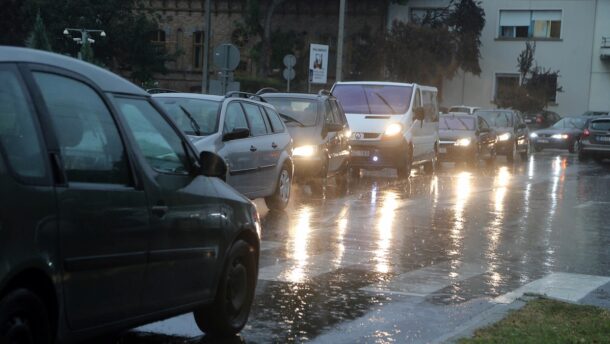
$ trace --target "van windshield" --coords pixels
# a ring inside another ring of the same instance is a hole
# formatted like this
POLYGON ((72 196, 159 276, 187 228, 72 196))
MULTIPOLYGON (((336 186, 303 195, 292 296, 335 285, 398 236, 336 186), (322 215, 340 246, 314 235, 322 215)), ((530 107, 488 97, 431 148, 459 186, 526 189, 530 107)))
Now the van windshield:
POLYGON ((340 102, 346 113, 355 114, 402 114, 406 113, 410 105, 413 88, 409 86, 383 85, 363 85, 339 84, 333 89, 333 93, 340 102))

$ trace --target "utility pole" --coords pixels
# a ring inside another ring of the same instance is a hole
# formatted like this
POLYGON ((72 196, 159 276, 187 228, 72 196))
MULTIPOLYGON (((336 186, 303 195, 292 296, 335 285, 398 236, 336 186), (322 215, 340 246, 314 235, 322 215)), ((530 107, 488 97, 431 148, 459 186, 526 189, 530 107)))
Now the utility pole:
MULTIPOLYGON (((83 46, 87 44, 91 44, 96 43, 94 39, 90 38, 90 33, 99 33, 100 37, 105 38, 106 34, 104 30, 93 29, 75 28, 65 28, 63 32, 65 36, 70 38, 78 44, 83 46), (72 37, 71 32, 79 33, 81 37, 72 37)), ((77 58, 82 60, 82 47, 78 54, 77 58)))
POLYGON ((211 0, 206 0, 205 5, 205 22, 204 43, 202 77, 202 93, 208 93, 209 63, 209 57, 211 29, 211 0))
POLYGON ((346 0, 340 0, 339 17, 339 26, 337 44, 337 53, 336 74, 336 78, 335 78, 337 82, 342 80, 343 51, 344 35, 345 16, 346 4, 346 0))

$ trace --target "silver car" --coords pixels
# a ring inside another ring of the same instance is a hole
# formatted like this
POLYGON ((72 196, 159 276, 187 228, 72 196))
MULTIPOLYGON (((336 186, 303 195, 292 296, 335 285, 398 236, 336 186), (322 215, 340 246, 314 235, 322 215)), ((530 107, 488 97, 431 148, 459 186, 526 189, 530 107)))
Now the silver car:
POLYGON ((283 210, 287 205, 290 197, 293 172, 293 164, 291 156, 292 140, 282 121, 273 106, 258 100, 244 93, 234 92, 224 97, 219 96, 185 93, 166 93, 154 94, 153 98, 166 110, 181 129, 189 136, 200 153, 206 151, 222 157, 228 166, 226 182, 237 190, 251 199, 264 197, 267 205, 270 209, 283 210))

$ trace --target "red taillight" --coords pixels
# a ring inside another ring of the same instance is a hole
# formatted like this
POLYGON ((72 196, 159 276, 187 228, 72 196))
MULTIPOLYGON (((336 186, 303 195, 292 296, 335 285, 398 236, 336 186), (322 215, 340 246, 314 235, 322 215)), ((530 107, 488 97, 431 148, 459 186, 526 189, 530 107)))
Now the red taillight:
POLYGON ((541 116, 537 116, 536 121, 538 124, 542 123, 543 121, 543 117, 541 116))
POLYGON ((581 136, 586 137, 590 136, 590 132, 587 127, 585 130, 584 128, 583 135, 581 136))

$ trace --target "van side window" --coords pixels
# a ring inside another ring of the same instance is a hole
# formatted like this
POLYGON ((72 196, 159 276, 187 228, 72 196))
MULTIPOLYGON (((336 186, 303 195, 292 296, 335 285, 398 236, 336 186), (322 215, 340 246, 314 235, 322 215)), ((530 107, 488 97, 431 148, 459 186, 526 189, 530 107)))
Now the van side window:
POLYGON ((3 149, 6 158, 12 169, 17 175, 27 178, 41 178, 45 176, 46 172, 43 157, 40 138, 36 129, 33 110, 29 105, 25 92, 20 82, 16 71, 8 68, 0 67, 0 109, 0 145, 3 149))
POLYGON ((413 109, 414 109, 418 108, 422 106, 421 101, 421 96, 420 91, 418 88, 415 93, 415 97, 413 103, 413 109))
POLYGON ((118 184, 125 185, 129 184, 129 171, 124 147, 115 122, 107 107, 97 93, 89 86, 79 81, 54 74, 35 72, 34 77, 39 87, 54 125, 61 151, 63 167, 69 182, 76 182, 118 184))

